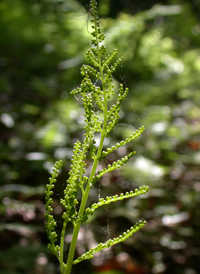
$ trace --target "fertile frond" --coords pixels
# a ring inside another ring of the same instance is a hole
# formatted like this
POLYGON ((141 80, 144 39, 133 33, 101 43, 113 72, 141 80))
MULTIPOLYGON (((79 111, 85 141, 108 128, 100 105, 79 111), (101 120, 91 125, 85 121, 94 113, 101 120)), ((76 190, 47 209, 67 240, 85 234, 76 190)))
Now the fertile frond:
POLYGON ((130 198, 141 195, 145 194, 148 192, 149 188, 148 186, 143 186, 138 189, 140 190, 136 189, 135 190, 135 191, 126 192, 125 194, 121 193, 120 195, 108 196, 107 195, 106 199, 100 198, 98 202, 99 203, 95 203, 90 207, 86 208, 85 213, 83 217, 83 220, 84 222, 87 221, 88 217, 94 213, 96 209, 102 206, 115 202, 130 198))
POLYGON ((117 49, 113 49, 110 54, 106 57, 105 58, 103 62, 102 63, 102 67, 104 70, 104 68, 112 63, 118 52, 118 50, 117 49))
POLYGON ((113 73, 115 72, 117 68, 123 60, 123 57, 119 57, 121 58, 118 58, 118 60, 110 66, 110 70, 112 74, 113 73))
POLYGON ((94 186, 95 182, 108 172, 111 172, 125 165, 135 153, 134 150, 127 155, 97 172, 97 169, 102 158, 141 135, 144 130, 144 127, 139 128, 136 132, 132 133, 129 137, 104 151, 105 139, 110 137, 110 133, 116 125, 120 116, 120 108, 128 93, 128 89, 119 83, 117 94, 117 98, 111 106, 109 104, 109 98, 114 99, 116 90, 113 79, 113 74, 122 61, 123 57, 117 59, 117 49, 113 49, 110 54, 106 54, 106 48, 104 45, 105 36, 101 29, 97 9, 97 4, 96 0, 90 0, 89 13, 92 15, 91 48, 85 53, 91 65, 84 64, 80 71, 82 78, 80 86, 70 92, 74 95, 79 95, 84 112, 84 118, 82 140, 78 141, 74 144, 69 174, 64 191, 64 196, 59 200, 64 210, 62 215, 63 221, 60 239, 60 246, 54 244, 57 242, 56 223, 52 214, 52 205, 53 201, 51 197, 58 173, 61 166, 61 161, 56 162, 46 191, 46 211, 45 215, 46 221, 45 225, 50 243, 48 246, 50 251, 55 254, 60 263, 60 274, 71 274, 72 265, 93 257, 95 253, 127 239, 134 233, 144 226, 145 221, 141 221, 118 237, 107 241, 106 243, 101 243, 75 260, 74 259, 75 250, 81 224, 101 206, 143 194, 149 190, 147 186, 140 187, 139 190, 132 191, 109 197, 99 199, 99 201, 87 208, 86 207, 91 188, 94 186), (71 222, 73 226, 73 233, 66 264, 64 262, 65 240, 67 223, 71 222))
POLYGON ((95 67, 99 67, 98 60, 97 56, 95 54, 94 49, 89 49, 86 53, 86 55, 88 59, 94 66, 95 67))
POLYGON ((100 79, 100 77, 101 77, 99 72, 94 68, 88 65, 83 65, 81 69, 81 73, 82 77, 87 76, 85 75, 90 75, 96 78, 96 79, 100 79))
MULTIPOLYGON (((112 197, 107 196, 106 199, 100 198, 98 203, 94 203, 90 208, 96 210, 98 207, 103 206, 110 203, 115 202, 129 198, 134 197, 140 195, 146 194, 148 192, 149 188, 148 186, 143 186, 138 189, 140 190, 136 189, 135 190, 135 191, 126 192, 125 194, 121 193, 118 197, 118 195, 110 196, 112 197)), ((86 210, 87 212, 87 209, 86 210)))
POLYGON ((97 176, 94 179, 94 181, 99 180, 102 176, 108 172, 110 172, 116 170, 116 169, 121 167, 129 161, 132 156, 137 152, 134 151, 132 152, 131 152, 126 156, 122 158, 116 162, 113 162, 111 166, 111 164, 109 164, 106 169, 105 167, 104 169, 99 171, 97 176))
POLYGON ((67 185, 64 191, 64 198, 60 200, 61 204, 64 206, 67 211, 67 215, 64 212, 63 218, 66 218, 66 216, 70 216, 69 221, 70 221, 72 216, 73 217, 75 216, 79 213, 77 213, 75 208, 78 203, 77 198, 77 194, 80 187, 80 174, 79 172, 81 168, 83 174, 84 172, 85 174, 85 164, 84 160, 85 156, 82 150, 81 149, 81 142, 77 141, 74 146, 74 148, 71 163, 72 161, 71 169, 69 173, 69 177, 67 181, 67 185))
POLYGON ((107 136, 113 129, 117 123, 120 116, 119 114, 120 110, 121 103, 123 102, 126 97, 128 92, 128 88, 125 88, 125 91, 122 84, 119 84, 119 91, 117 99, 115 104, 113 104, 111 108, 108 111, 108 120, 111 120, 108 123, 108 125, 106 131, 107 136))
POLYGON ((143 125, 142 127, 141 127, 133 133, 127 138, 119 143, 117 143, 114 147, 113 145, 110 149, 109 147, 106 151, 103 151, 101 157, 104 157, 108 155, 114 151, 128 143, 141 135, 141 134, 145 129, 143 125))
POLYGON ((47 190, 45 192, 46 196, 45 194, 46 203, 45 206, 46 212, 44 215, 46 220, 45 227, 47 232, 47 236, 50 242, 48 246, 49 250, 55 255, 58 257, 59 257, 59 247, 54 245, 57 240, 57 233, 54 231, 57 223, 56 222, 54 219, 53 215, 51 213, 53 210, 52 206, 53 200, 51 197, 53 193, 52 189, 55 187, 54 183, 56 183, 59 172, 60 169, 62 165, 62 161, 61 160, 56 162, 51 173, 51 177, 49 179, 49 184, 46 185, 47 190))
MULTIPOLYGON (((102 31, 100 26, 99 17, 97 11, 97 2, 95 0, 91 0, 90 5, 90 13, 92 14, 93 18, 91 21, 94 25, 92 26, 94 30, 93 31, 91 34, 93 37, 91 41, 91 42, 96 48, 99 44, 99 43, 103 42, 105 38, 105 36, 102 31)), ((102 49, 101 52, 102 54, 102 49)), ((103 51, 104 53, 104 50, 103 51)))
POLYGON ((87 259, 91 259, 93 258, 95 253, 102 251, 102 250, 118 243, 124 241, 130 237, 136 232, 143 227, 146 223, 146 221, 145 220, 141 220, 128 230, 118 237, 113 239, 108 240, 107 242, 98 244, 95 248, 93 248, 79 257, 75 260, 74 260, 73 264, 76 264, 82 261, 87 259))

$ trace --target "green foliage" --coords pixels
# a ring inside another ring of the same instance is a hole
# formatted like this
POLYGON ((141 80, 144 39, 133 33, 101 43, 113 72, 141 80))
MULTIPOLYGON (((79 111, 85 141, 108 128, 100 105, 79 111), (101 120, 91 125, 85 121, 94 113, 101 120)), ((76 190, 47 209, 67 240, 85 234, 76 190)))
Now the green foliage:
POLYGON ((60 242, 60 246, 56 245, 57 239, 57 233, 55 232, 56 222, 50 213, 52 209, 51 205, 53 201, 51 197, 58 173, 61 166, 61 160, 55 164, 49 184, 47 184, 45 213, 47 234, 50 241, 49 249, 59 260, 61 273, 70 274, 72 265, 80 262, 84 260, 93 258, 95 253, 127 239, 134 233, 144 226, 145 221, 141 221, 135 225, 118 237, 99 244, 85 253, 74 261, 74 255, 77 239, 81 224, 87 220, 89 214, 93 214, 98 207, 109 204, 109 203, 144 194, 148 191, 148 187, 144 186, 137 190, 128 192, 124 194, 99 199, 99 202, 94 204, 89 208, 85 209, 89 194, 91 189, 98 180, 106 173, 113 171, 127 163, 135 153, 134 151, 123 157, 97 172, 97 168, 100 160, 122 146, 130 142, 137 137, 144 131, 144 127, 139 128, 136 132, 132 133, 129 137, 104 151, 103 148, 105 138, 109 138, 111 132, 117 123, 120 116, 120 106, 126 97, 128 92, 128 88, 124 88, 122 84, 119 84, 116 102, 109 107, 109 100, 115 95, 116 91, 113 81, 113 75, 123 58, 120 58, 112 64, 118 52, 115 48, 109 55, 105 56, 106 49, 103 44, 105 36, 102 32, 97 11, 97 4, 95 0, 90 0, 90 12, 92 16, 92 38, 91 42, 92 46, 87 52, 87 57, 93 66, 87 65, 83 65, 81 69, 81 74, 83 78, 80 86, 71 92, 71 94, 81 96, 82 105, 84 110, 85 122, 84 128, 85 132, 83 142, 77 141, 74 145, 69 175, 64 193, 64 197, 60 199, 60 203, 64 207, 63 220, 63 225, 60 242), (74 229, 68 257, 66 265, 63 261, 64 245, 64 240, 66 232, 66 227, 68 222, 72 222, 74 229), (90 174, 86 174, 86 160, 92 161, 91 170, 90 174), (100 142, 98 146, 96 143, 96 135, 100 133, 100 142), (80 205, 77 197, 80 189, 82 196, 80 205))

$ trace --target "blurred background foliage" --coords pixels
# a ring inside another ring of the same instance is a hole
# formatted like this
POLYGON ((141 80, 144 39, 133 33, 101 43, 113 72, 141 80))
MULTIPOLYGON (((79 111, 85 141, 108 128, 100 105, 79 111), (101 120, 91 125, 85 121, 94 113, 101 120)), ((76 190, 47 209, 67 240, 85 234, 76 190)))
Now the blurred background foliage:
MULTIPOLYGON (((155 273, 172 274, 198 274, 200 269, 200 110, 200 0, 165 0, 161 1, 117 0, 98 0, 101 23, 106 35, 106 44, 108 52, 116 46, 119 50, 119 56, 124 55, 124 62, 115 75, 114 81, 122 83, 130 88, 129 95, 122 107, 121 118, 108 145, 112 145, 126 137, 143 124, 147 128, 139 139, 109 156, 107 161, 111 162, 135 149, 137 153, 133 160, 120 170, 106 176, 92 190, 89 203, 96 202, 99 196, 103 197, 133 189, 144 184, 151 186, 149 194, 141 198, 118 203, 99 210, 81 230, 77 248, 77 256, 98 242, 114 237, 126 230, 142 217, 148 221, 146 227, 125 242, 97 255, 92 261, 85 261, 74 267, 74 273, 135 274, 151 274, 155 273)), ((89 1, 61 0, 9 0, 0 2, 0 131, 0 243, 0 274, 49 274, 60 273, 56 259, 47 252, 47 241, 44 226, 44 191, 53 163, 58 159, 63 159, 64 166, 56 187, 54 210, 58 223, 58 234, 61 228, 61 208, 58 202, 65 184, 69 169, 73 143, 83 137, 83 112, 79 101, 68 94, 81 83, 80 66, 86 61, 85 54, 90 44, 90 21, 84 7, 89 1)), ((69 226, 66 243, 70 243, 72 230, 69 226)))

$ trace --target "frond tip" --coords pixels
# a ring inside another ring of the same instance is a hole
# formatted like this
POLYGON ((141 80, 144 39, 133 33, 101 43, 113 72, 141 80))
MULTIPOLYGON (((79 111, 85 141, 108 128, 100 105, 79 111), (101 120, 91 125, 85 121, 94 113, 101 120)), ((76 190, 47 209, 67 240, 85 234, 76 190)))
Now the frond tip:
POLYGON ((119 237, 108 240, 107 242, 98 244, 95 248, 93 248, 87 252, 83 254, 75 260, 74 259, 73 264, 76 264, 84 260, 88 259, 92 259, 94 256, 94 254, 102 250, 118 243, 124 241, 130 237, 136 232, 143 227, 146 223, 146 221, 145 220, 141 220, 128 230, 121 235, 119 237))

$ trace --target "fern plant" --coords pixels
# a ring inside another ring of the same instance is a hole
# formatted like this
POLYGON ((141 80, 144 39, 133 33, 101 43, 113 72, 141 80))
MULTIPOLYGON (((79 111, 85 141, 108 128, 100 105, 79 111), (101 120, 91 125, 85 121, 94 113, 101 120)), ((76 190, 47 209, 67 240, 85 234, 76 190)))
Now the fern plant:
POLYGON ((74 144, 73 153, 71 161, 71 168, 64 192, 63 198, 59 200, 64 209, 62 214, 63 222, 60 241, 55 230, 56 226, 56 222, 52 214, 53 209, 52 206, 53 201, 51 197, 58 175, 60 169, 62 165, 62 161, 57 161, 54 166, 49 182, 46 186, 46 212, 45 214, 47 235, 50 242, 48 246, 49 250, 55 255, 60 263, 60 274, 71 274, 72 264, 76 264, 84 260, 93 258, 95 253, 125 240, 145 225, 145 221, 140 221, 121 235, 104 243, 99 244, 76 259, 74 257, 78 235, 82 223, 100 207, 121 200, 144 194, 148 191, 148 186, 144 186, 124 194, 99 199, 99 201, 86 208, 86 205, 90 191, 97 181, 105 174, 119 168, 128 162, 135 152, 131 152, 126 156, 97 172, 97 168, 102 158, 106 157, 114 151, 130 142, 139 136, 144 131, 144 127, 140 128, 126 139, 107 149, 104 148, 104 142, 105 138, 109 138, 111 132, 117 123, 120 116, 120 106, 126 97, 128 92, 128 88, 124 88, 122 84, 119 84, 117 98, 114 104, 109 105, 110 98, 115 96, 115 89, 112 76, 121 62, 122 58, 115 60, 117 53, 116 48, 105 57, 106 49, 103 43, 105 36, 102 32, 97 11, 97 4, 95 0, 91 0, 89 10, 92 17, 92 33, 91 47, 87 52, 87 57, 92 65, 83 65, 81 69, 81 74, 83 79, 79 88, 72 90, 71 94, 75 95, 80 94, 85 115, 84 138, 82 142, 78 141, 74 144), (64 242, 66 231, 66 227, 69 222, 73 224, 73 234, 67 259, 64 263, 64 242), (91 163, 91 174, 86 174, 86 163, 89 157, 91 163), (95 137, 100 134, 100 141, 98 145, 96 144, 95 137), (76 198, 80 189, 82 195, 80 201, 76 198))

